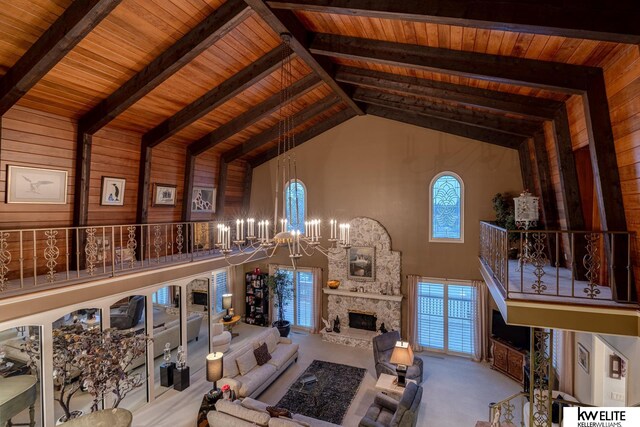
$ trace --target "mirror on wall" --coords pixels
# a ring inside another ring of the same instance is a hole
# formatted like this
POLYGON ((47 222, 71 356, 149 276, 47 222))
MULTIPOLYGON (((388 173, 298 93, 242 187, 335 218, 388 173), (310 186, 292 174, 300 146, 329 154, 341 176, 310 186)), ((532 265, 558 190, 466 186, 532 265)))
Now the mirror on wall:
POLYGON ((94 401, 93 396, 84 388, 83 383, 86 379, 82 374, 87 369, 90 358, 84 349, 92 347, 94 337, 101 335, 101 310, 97 308, 84 308, 70 312, 54 321, 52 325, 53 343, 53 365, 54 399, 54 417, 56 422, 63 422, 87 413, 91 412, 94 401))
POLYGON ((106 408, 119 407, 133 411, 144 405, 148 400, 147 381, 148 377, 147 362, 147 350, 151 341, 147 334, 146 315, 146 297, 141 295, 132 295, 116 302, 110 308, 110 326, 109 333, 105 340, 105 356, 122 361, 119 365, 114 367, 111 377, 112 386, 106 394, 104 400, 106 408))
POLYGON ((0 331, 0 426, 20 425, 43 426, 42 410, 42 399, 40 375, 41 371, 41 328, 34 326, 23 326, 0 331))
POLYGON ((171 368, 167 368, 164 364, 169 365, 176 362, 178 348, 181 343, 180 286, 166 286, 154 292, 152 296, 153 312, 153 349, 154 367, 153 372, 155 392, 155 397, 159 396, 168 390, 172 388, 171 368))
POLYGON ((206 357, 209 352, 209 289, 209 279, 203 278, 194 280, 187 285, 187 345, 188 363, 191 375, 201 370, 205 367, 205 361, 206 357))

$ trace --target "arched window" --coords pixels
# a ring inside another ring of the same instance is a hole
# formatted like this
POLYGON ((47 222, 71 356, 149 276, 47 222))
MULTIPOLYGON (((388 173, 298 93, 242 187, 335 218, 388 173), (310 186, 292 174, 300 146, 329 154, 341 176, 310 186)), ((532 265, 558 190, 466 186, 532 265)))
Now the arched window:
POLYGON ((299 180, 290 180, 285 187, 285 193, 284 202, 285 204, 284 211, 287 221, 288 231, 297 230, 304 234, 305 230, 304 226, 306 214, 306 189, 303 183, 299 180))
POLYGON ((457 242, 463 242, 464 234, 464 210, 463 208, 464 188, 462 180, 458 175, 452 172, 442 172, 434 177, 430 185, 430 211, 431 212, 429 241, 457 242))

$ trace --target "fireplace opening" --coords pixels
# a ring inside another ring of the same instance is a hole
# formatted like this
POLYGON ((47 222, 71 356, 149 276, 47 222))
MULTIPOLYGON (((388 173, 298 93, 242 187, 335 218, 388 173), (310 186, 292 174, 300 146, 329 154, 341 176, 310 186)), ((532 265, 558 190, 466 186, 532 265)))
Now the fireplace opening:
POLYGON ((348 311, 349 321, 349 327, 352 328, 361 329, 371 331, 376 331, 377 319, 375 313, 366 312, 360 311, 348 311))

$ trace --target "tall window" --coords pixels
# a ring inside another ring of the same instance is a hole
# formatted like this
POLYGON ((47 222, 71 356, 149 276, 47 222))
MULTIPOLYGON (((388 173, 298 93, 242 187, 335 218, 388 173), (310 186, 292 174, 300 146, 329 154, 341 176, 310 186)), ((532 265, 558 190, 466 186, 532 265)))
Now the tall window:
POLYGON ((313 276, 312 271, 301 269, 295 271, 290 268, 280 267, 293 282, 293 296, 285 308, 285 320, 291 321, 292 326, 297 326, 303 328, 311 328, 313 325, 314 311, 315 309, 313 288, 314 290, 313 276))
POLYGON ((152 297, 152 301, 154 304, 169 305, 172 303, 171 300, 170 290, 169 286, 166 286, 153 293, 152 297))
POLYGON ((286 183, 284 200, 285 206, 284 210, 289 231, 296 230, 300 231, 300 233, 304 233, 305 229, 304 225, 306 214, 306 189, 301 180, 293 180, 286 183))
POLYGON ((437 175, 432 181, 430 187, 430 211, 431 215, 430 224, 430 241, 463 242, 464 225, 463 220, 463 200, 464 192, 463 183, 460 177, 452 172, 444 172, 437 175))
POLYGON ((474 332, 477 319, 476 289, 470 285, 441 283, 434 281, 420 281, 418 285, 418 344, 426 349, 455 354, 473 356, 475 351, 474 332))
POLYGON ((228 274, 227 269, 221 269, 212 272, 212 282, 213 296, 212 300, 213 304, 213 310, 215 314, 225 311, 222 306, 222 296, 229 292, 228 281, 228 274))

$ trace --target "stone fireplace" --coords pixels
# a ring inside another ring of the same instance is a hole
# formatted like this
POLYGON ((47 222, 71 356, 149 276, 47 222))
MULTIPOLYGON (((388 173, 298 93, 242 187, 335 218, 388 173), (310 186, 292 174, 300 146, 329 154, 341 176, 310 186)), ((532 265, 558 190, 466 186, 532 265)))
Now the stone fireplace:
POLYGON ((374 280, 349 279, 348 270, 347 250, 332 249, 332 256, 329 260, 329 280, 340 280, 341 284, 338 289, 323 288, 324 293, 328 295, 328 318, 332 323, 338 316, 341 326, 340 333, 322 331, 323 339, 331 342, 360 347, 371 348, 371 340, 378 332, 383 322, 387 330, 400 330, 401 320, 401 302, 400 279, 401 257, 399 252, 391 250, 390 236, 381 224, 370 218, 359 217, 350 221, 352 247, 375 247, 375 273, 374 280))
POLYGON ((353 311, 349 310, 348 313, 348 320, 349 318, 348 326, 349 328, 360 329, 371 331, 376 331, 377 319, 376 314, 371 312, 353 311))

